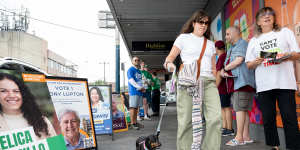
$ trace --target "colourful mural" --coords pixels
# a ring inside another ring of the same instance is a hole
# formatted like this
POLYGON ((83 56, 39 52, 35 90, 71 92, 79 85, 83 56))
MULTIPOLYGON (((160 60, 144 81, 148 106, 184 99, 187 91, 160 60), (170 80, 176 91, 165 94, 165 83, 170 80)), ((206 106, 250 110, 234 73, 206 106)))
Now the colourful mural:
POLYGON ((241 31, 242 37, 244 39, 248 41, 253 35, 254 27, 255 13, 258 11, 259 7, 259 0, 229 0, 225 8, 225 28, 227 28, 230 26, 239 26, 241 31))
MULTIPOLYGON (((255 19, 255 15, 256 13, 259 9, 259 0, 229 0, 225 8, 225 28, 227 28, 231 26, 239 26, 240 28, 242 38, 248 41, 252 38, 254 33, 255 19)), ((257 102, 255 98, 253 100, 253 104, 252 109, 249 113, 250 121, 252 123, 258 124, 262 124, 262 115, 260 110, 259 110, 257 102)), ((235 120, 235 113, 233 113, 233 117, 235 120)))

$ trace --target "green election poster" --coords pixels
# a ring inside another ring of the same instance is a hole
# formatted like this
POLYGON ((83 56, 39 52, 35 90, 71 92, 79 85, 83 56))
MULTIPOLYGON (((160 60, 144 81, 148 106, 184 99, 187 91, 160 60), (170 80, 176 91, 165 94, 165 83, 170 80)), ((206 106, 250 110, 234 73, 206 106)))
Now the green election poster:
POLYGON ((64 140, 62 135, 55 136, 41 140, 38 140, 36 136, 32 127, 26 127, 28 128, 24 128, 12 130, 4 132, 0 132, 0 150, 59 150, 66 150, 66 148, 64 140))

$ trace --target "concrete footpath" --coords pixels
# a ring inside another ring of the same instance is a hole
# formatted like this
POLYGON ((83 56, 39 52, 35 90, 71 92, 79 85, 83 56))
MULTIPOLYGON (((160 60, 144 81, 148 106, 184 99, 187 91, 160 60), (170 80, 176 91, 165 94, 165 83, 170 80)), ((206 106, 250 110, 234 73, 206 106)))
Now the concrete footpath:
MULTIPOLYGON (((155 133, 156 127, 159 120, 159 117, 152 117, 152 121, 140 121, 145 127, 139 130, 129 129, 128 131, 114 134, 114 142, 110 135, 101 135, 97 136, 97 140, 98 150, 135 150, 135 143, 136 139, 140 136, 144 136, 155 133)), ((166 109, 162 122, 161 127, 161 133, 159 137, 161 144, 162 142, 161 150, 176 150, 176 137, 177 127, 176 108, 176 104, 169 104, 166 109)), ((222 137, 222 143, 221 150, 267 150, 271 148, 266 146, 262 140, 256 140, 255 143, 235 147, 227 146, 224 144, 235 136, 229 136, 227 137, 222 137)), ((165 106, 161 106, 161 108, 163 107, 165 106)))

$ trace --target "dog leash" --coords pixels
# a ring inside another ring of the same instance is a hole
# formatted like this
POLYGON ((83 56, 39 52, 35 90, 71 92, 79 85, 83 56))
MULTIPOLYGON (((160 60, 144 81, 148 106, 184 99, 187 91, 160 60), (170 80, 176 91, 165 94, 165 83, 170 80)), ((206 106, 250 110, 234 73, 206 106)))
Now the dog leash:
POLYGON ((160 132, 160 128, 163 116, 167 106, 167 104, 165 104, 165 105, 161 114, 161 115, 158 125, 155 135, 159 136, 160 132))

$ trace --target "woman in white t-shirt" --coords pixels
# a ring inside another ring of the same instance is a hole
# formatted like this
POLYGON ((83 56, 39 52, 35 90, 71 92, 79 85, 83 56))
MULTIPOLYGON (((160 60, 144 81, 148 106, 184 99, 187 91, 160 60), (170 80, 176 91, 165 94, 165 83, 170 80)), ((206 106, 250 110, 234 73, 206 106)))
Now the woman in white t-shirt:
MULTIPOLYGON (((199 112, 205 114, 206 132, 202 145, 198 144, 198 148, 192 147, 193 143, 201 143, 202 139, 202 129, 199 129, 198 132, 194 130, 194 125, 196 126, 200 124, 192 124, 194 121, 194 115, 193 120, 192 119, 193 98, 190 94, 188 88, 178 88, 177 93, 177 117, 178 121, 177 142, 177 150, 198 149, 201 145, 201 149, 214 150, 219 150, 221 142, 221 108, 220 101, 213 73, 213 69, 216 65, 212 63, 216 52, 213 41, 207 40, 206 47, 201 61, 200 72, 200 78, 203 84, 201 88, 204 94, 203 101, 203 110, 200 106, 199 112), (200 140, 195 140, 195 134, 192 133, 200 134, 200 140)), ((173 46, 163 66, 171 72, 176 68, 173 62, 179 54, 184 65, 188 65, 198 60, 204 44, 205 38, 209 40, 210 32, 210 18, 204 11, 196 11, 183 27, 180 34, 175 41, 173 46)), ((181 72, 179 71, 179 77, 181 72)))
POLYGON ((54 136, 56 136, 56 133, 51 123, 46 116, 43 115, 38 106, 36 102, 34 97, 28 88, 24 83, 24 82, 13 75, 5 73, 0 73, 0 132, 7 131, 29 127, 33 127, 33 129, 36 135, 37 140, 39 140, 54 136))
POLYGON ((272 149, 277 150, 280 144, 277 131, 276 122, 276 100, 278 103, 282 118, 285 134, 286 144, 286 148, 293 150, 300 150, 300 136, 296 112, 295 93, 297 89, 296 81, 294 72, 293 61, 299 58, 299 54, 300 50, 297 43, 293 32, 287 28, 280 28, 276 22, 276 15, 273 9, 269 7, 261 8, 256 15, 256 22, 257 36, 253 37, 249 42, 245 61, 249 69, 255 69, 255 75, 258 97, 259 106, 262 112, 264 125, 264 129, 266 141, 266 144, 273 147, 272 149), (276 58, 285 58, 282 56, 290 56, 290 57, 281 61, 273 61, 275 58, 269 58, 265 56, 261 56, 262 52, 277 53, 276 58))

